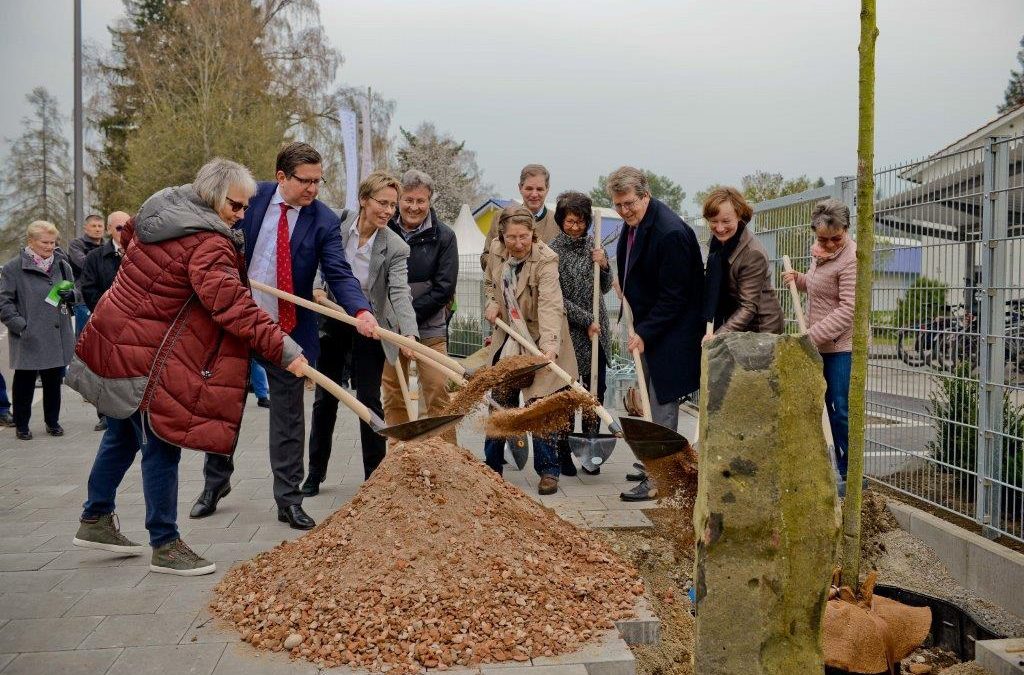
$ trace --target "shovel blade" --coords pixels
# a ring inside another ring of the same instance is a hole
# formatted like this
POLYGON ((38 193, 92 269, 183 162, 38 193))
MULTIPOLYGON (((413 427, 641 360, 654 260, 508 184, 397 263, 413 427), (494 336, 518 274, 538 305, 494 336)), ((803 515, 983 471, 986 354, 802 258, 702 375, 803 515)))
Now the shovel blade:
POLYGON ((690 445, 686 438, 675 431, 661 425, 641 419, 632 417, 619 417, 622 426, 624 439, 636 456, 641 462, 659 459, 682 451, 690 445))
POLYGON ((417 420, 389 426, 375 426, 374 431, 382 436, 400 441, 406 441, 417 440, 437 435, 458 423, 465 416, 460 414, 421 418, 417 420))
POLYGON ((614 449, 617 438, 614 434, 604 434, 588 435, 577 433, 570 433, 567 437, 571 451, 583 464, 591 468, 598 467, 608 459, 614 449))

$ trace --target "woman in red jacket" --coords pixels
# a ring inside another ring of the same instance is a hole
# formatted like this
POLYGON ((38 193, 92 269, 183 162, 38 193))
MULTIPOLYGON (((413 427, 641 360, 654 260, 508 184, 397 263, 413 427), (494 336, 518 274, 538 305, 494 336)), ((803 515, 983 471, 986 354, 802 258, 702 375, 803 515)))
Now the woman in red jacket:
POLYGON ((298 345, 255 304, 244 281, 241 233, 230 228, 242 217, 256 186, 248 168, 218 157, 201 167, 193 184, 164 189, 149 198, 122 233, 125 255, 111 289, 102 297, 77 346, 66 382, 109 419, 88 481, 88 493, 74 545, 119 553, 140 554, 148 550, 121 535, 114 513, 116 489, 140 448, 147 525, 153 550, 150 571, 189 576, 212 573, 216 566, 196 555, 181 539, 176 525, 180 447, 221 454, 233 453, 244 407, 250 351, 257 352, 299 376, 306 362, 298 345))

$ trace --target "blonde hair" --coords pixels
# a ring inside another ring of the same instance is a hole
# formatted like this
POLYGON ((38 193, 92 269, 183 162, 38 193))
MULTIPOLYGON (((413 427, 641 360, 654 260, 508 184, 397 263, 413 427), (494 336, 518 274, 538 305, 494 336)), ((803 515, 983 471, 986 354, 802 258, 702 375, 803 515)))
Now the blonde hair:
POLYGON ((392 188, 398 193, 402 190, 398 179, 385 171, 378 170, 371 173, 359 184, 358 197, 361 200, 370 198, 375 193, 383 189, 392 188))
POLYGON ((44 234, 51 234, 59 237, 59 230, 54 224, 48 221, 38 220, 32 222, 27 227, 26 234, 28 240, 37 240, 44 234))
POLYGON ((509 224, 520 224, 525 226, 531 231, 533 241, 537 241, 536 222, 534 215, 528 208, 523 205, 513 203, 506 207, 499 216, 497 225, 498 237, 502 239, 509 224))

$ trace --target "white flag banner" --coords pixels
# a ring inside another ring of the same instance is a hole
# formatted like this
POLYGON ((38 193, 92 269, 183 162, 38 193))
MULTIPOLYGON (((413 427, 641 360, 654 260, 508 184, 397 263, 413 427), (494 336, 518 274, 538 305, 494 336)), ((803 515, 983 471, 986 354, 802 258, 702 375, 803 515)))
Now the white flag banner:
POLYGON ((353 211, 358 210, 359 165, 358 158, 358 122, 356 113, 349 109, 340 109, 339 115, 344 154, 344 160, 346 175, 345 208, 353 211))
POLYGON ((370 110, 369 94, 366 98, 362 99, 362 118, 363 122, 362 137, 361 176, 364 180, 373 170, 372 145, 370 110))

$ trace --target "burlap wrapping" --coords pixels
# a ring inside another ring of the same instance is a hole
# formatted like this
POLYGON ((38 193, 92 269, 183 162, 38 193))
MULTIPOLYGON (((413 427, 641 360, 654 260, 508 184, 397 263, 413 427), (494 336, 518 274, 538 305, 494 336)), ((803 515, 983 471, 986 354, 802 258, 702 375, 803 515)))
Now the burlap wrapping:
POLYGON ((929 634, 931 623, 931 609, 926 607, 912 607, 884 597, 872 594, 877 574, 872 572, 863 585, 858 598, 849 587, 832 586, 823 621, 823 646, 826 665, 853 673, 872 674, 888 672, 897 674, 900 661, 922 644, 929 634))

